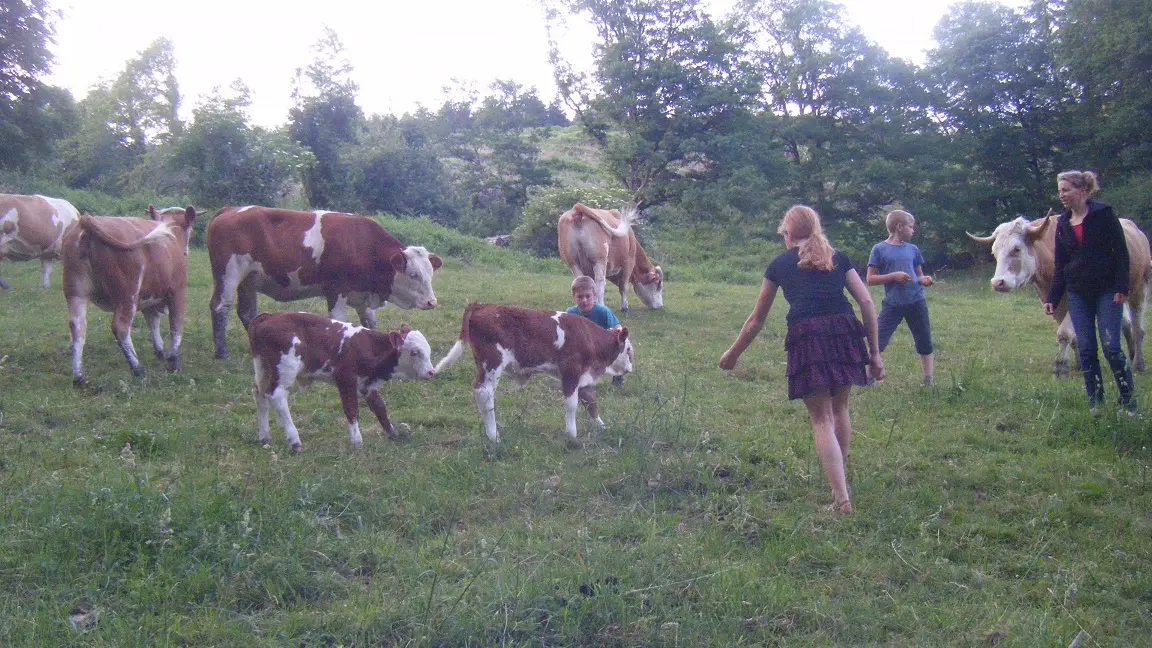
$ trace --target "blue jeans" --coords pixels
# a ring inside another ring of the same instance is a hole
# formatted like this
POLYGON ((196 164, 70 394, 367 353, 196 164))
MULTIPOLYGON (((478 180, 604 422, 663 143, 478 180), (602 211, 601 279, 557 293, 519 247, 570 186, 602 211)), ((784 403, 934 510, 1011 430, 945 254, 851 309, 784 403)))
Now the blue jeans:
POLYGON ((922 300, 909 304, 903 304, 893 305, 884 299, 881 311, 878 317, 878 338, 880 350, 884 351, 888 345, 894 332, 902 321, 907 321, 909 330, 912 334, 917 353, 922 356, 931 355, 933 350, 929 316, 926 300, 922 300))
POLYGON ((1090 405, 1095 406, 1103 402, 1104 396, 1101 368, 1097 351, 1097 330, 1098 326, 1103 354, 1111 369, 1119 392, 1119 403, 1123 406, 1128 406, 1132 400, 1133 388, 1133 378, 1130 365, 1121 345, 1121 336, 1123 316, 1123 305, 1114 303, 1114 293, 1108 292, 1093 296, 1082 296, 1070 291, 1067 293, 1068 313, 1077 339, 1079 360, 1090 405))

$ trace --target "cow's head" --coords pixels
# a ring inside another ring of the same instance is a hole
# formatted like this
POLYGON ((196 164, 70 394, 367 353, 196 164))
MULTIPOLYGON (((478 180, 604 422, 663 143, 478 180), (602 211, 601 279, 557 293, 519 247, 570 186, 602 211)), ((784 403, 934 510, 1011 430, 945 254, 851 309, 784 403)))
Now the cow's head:
POLYGON ((618 353, 612 364, 606 368, 605 373, 609 375, 616 376, 632 373, 634 356, 634 348, 628 336, 628 329, 625 327, 620 327, 612 330, 616 337, 618 353))
POLYGON ((436 373, 431 362, 431 352, 429 343, 420 331, 412 329, 409 325, 403 324, 399 331, 394 331, 389 334, 393 346, 399 350, 399 360, 393 376, 400 379, 429 379, 435 377, 436 373))
POLYGON ((999 292, 1007 292, 1033 281, 1037 268, 1037 259, 1033 246, 1042 239, 1054 218, 1048 217, 1032 223, 1020 217, 1012 221, 1000 224, 989 237, 978 237, 969 233, 969 237, 982 244, 991 245, 991 251, 996 260, 996 270, 991 282, 993 288, 999 292))
POLYGON ((633 273, 632 282, 635 292, 650 309, 661 309, 663 305, 662 289, 664 276, 662 270, 659 266, 654 266, 646 272, 637 271, 633 273))
POLYGON ((150 220, 166 223, 176 232, 180 232, 184 246, 184 255, 188 257, 190 240, 194 221, 197 216, 195 209, 190 205, 185 208, 171 207, 158 210, 152 205, 148 205, 147 213, 150 220))
POLYGON ((404 309, 421 309, 425 310, 437 308, 437 301, 431 283, 434 270, 442 267, 442 259, 434 254, 429 254, 425 248, 417 246, 410 246, 394 254, 390 260, 391 266, 395 273, 388 301, 404 309))

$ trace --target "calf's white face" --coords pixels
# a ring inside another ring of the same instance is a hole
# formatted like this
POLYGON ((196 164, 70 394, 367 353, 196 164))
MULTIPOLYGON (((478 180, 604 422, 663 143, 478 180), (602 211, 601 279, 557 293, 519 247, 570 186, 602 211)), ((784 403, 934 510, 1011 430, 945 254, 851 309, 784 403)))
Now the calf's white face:
POLYGON ((630 339, 626 339, 624 347, 614 361, 605 371, 608 375, 616 376, 631 373, 633 369, 634 349, 630 339))
POLYGON ((426 379, 433 378, 436 374, 431 361, 431 353, 430 346, 423 334, 416 330, 411 330, 405 335, 394 377, 404 379, 426 379))
POLYGON ((395 272, 391 294, 388 300, 402 309, 418 309, 427 310, 436 308, 437 302, 431 283, 434 270, 443 264, 439 256, 429 254, 425 248, 417 246, 409 246, 403 250, 403 260, 398 253, 392 262, 395 272))

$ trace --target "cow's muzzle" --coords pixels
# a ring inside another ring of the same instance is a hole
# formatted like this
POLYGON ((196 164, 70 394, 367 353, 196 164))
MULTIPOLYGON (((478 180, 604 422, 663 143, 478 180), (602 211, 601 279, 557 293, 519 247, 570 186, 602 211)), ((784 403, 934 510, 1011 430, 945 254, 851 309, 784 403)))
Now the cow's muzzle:
POLYGON ((994 290, 998 292, 1010 292, 1010 288, 1005 280, 1001 279, 995 279, 991 282, 994 290))

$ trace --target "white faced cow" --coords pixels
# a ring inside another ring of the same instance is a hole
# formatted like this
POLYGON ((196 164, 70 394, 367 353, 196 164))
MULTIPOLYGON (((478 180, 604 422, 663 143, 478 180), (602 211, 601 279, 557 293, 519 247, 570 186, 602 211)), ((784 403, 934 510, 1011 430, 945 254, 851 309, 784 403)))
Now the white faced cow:
POLYGON ((633 210, 624 211, 592 209, 578 202, 572 209, 561 215, 558 224, 558 254, 570 268, 575 278, 586 274, 596 281, 598 303, 604 304, 606 280, 611 279, 619 288, 622 312, 628 312, 627 287, 630 281, 637 294, 649 308, 660 309, 663 305, 662 287, 663 273, 661 267, 653 265, 638 242, 631 226, 636 214, 633 210))
MULTIPOLYGON (((1053 280, 1056 223, 1058 216, 1051 215, 1038 221, 1030 222, 1020 218, 999 225, 989 237, 979 237, 968 233, 969 237, 982 244, 989 245, 996 260, 996 271, 990 282, 997 292, 1008 292, 1029 283, 1034 283, 1040 300, 1044 302, 1053 280)), ((1126 239, 1130 262, 1130 294, 1124 310, 1124 332, 1133 366, 1138 371, 1145 371, 1142 343, 1144 335, 1144 316, 1152 283, 1150 279, 1150 251, 1148 239, 1131 220, 1120 219, 1126 239)), ((1069 373, 1069 348, 1075 344, 1075 335, 1067 314, 1067 303, 1064 297, 1053 315, 1058 324, 1057 337, 1060 351, 1054 364, 1054 373, 1061 378, 1069 373)))
MULTIPOLYGON (((41 262, 41 288, 48 288, 52 260, 59 258, 61 242, 64 231, 77 220, 79 213, 67 200, 36 195, 22 195, 0 194, 0 260, 7 258, 20 261, 38 258, 41 262)), ((8 285, 0 278, 0 288, 9 289, 8 285)))
POLYGON ((376 222, 357 215, 327 211, 305 212, 252 206, 221 208, 207 227, 207 243, 215 287, 210 301, 216 357, 227 358, 226 335, 228 312, 238 299, 237 314, 246 330, 257 313, 257 292, 282 302, 311 297, 325 296, 331 318, 345 320, 349 304, 356 309, 364 326, 375 328, 374 310, 390 302, 403 309, 432 309, 438 305, 431 284, 434 269, 441 268, 442 260, 422 247, 405 247, 376 222))
POLYGON ((249 330, 255 377, 255 395, 260 443, 269 443, 269 403, 276 412, 284 428, 287 441, 295 453, 303 449, 288 407, 288 391, 296 384, 306 385, 315 379, 335 383, 348 421, 350 444, 358 450, 363 443, 359 427, 359 399, 364 397, 389 438, 395 438, 395 432, 379 390, 383 383, 391 378, 408 379, 425 379, 434 377, 430 347, 422 334, 404 324, 399 331, 381 332, 308 313, 266 313, 258 316, 251 322, 249 330))
POLYGON ((564 396, 566 431, 571 438, 577 437, 575 416, 578 402, 583 403, 590 417, 602 428, 604 424, 597 412, 595 384, 603 375, 617 376, 632 372, 634 351, 626 328, 607 330, 582 316, 501 305, 472 303, 465 311, 459 340, 435 368, 438 374, 461 358, 465 346, 471 345, 476 367, 476 377, 473 384, 475 400, 488 438, 493 442, 499 441, 495 415, 495 391, 502 373, 507 372, 522 388, 533 375, 546 374, 560 381, 564 396))
POLYGON ((179 349, 181 344, 185 306, 187 240, 197 212, 190 206, 185 209, 171 208, 158 212, 151 206, 148 211, 151 220, 123 217, 80 216, 77 225, 65 233, 62 248, 64 293, 68 303, 72 344, 72 372, 75 385, 81 386, 87 381, 81 366, 86 334, 88 301, 113 314, 113 334, 135 376, 144 374, 131 340, 131 325, 137 309, 142 310, 151 332, 154 351, 158 358, 167 359, 169 371, 179 371, 181 364, 179 349), (171 345, 166 353, 159 330, 159 317, 166 312, 170 315, 171 345))

